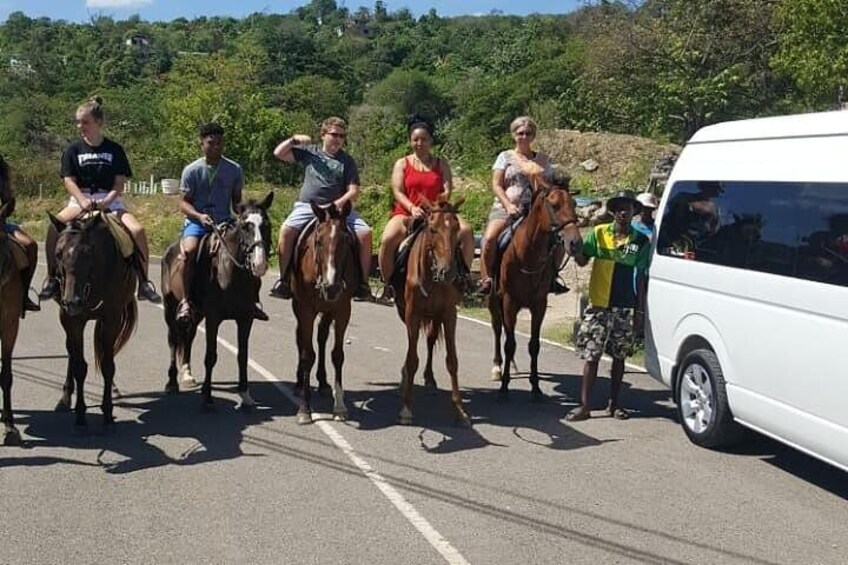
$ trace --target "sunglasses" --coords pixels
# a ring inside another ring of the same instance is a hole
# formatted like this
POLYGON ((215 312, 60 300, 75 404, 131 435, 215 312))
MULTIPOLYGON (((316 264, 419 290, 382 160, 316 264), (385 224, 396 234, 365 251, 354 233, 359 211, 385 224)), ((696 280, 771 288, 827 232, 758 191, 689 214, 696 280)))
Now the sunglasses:
POLYGON ((331 132, 327 132, 327 135, 337 139, 345 139, 346 137, 346 133, 331 132))

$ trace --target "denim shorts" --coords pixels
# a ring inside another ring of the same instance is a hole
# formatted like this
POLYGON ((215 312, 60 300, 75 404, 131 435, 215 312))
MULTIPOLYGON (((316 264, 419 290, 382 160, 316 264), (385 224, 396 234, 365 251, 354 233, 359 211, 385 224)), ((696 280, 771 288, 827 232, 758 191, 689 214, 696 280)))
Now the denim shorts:
MULTIPOLYGON (((301 202, 295 202, 293 209, 283 224, 300 232, 306 227, 308 223, 316 217, 309 203, 301 202)), ((347 218, 347 225, 349 229, 358 233, 371 230, 370 226, 363 220, 355 210, 351 210, 347 218)))
POLYGON ((182 231, 181 238, 192 237, 201 238, 205 235, 211 232, 211 228, 204 225, 197 221, 186 218, 184 222, 182 231))
POLYGON ((7 234, 11 234, 15 232, 20 230, 20 226, 19 225, 7 220, 4 225, 3 228, 5 233, 7 234))

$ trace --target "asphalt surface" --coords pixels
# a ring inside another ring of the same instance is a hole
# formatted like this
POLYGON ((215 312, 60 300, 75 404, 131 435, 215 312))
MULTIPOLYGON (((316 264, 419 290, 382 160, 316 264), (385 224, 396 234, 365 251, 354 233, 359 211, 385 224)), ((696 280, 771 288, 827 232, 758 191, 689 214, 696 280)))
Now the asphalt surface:
MULTIPOLYGON (((405 353, 405 331, 392 308, 356 303, 346 342, 345 380, 350 421, 298 426, 289 392, 295 370, 294 320, 289 302, 264 300, 272 322, 255 324, 251 342, 251 391, 259 406, 250 414, 237 410, 235 355, 221 345, 215 375, 216 411, 201 414, 198 390, 164 394, 168 356, 162 311, 142 302, 138 330, 117 361, 117 383, 124 396, 117 401, 115 431, 105 435, 98 420, 102 381, 91 366, 86 388, 89 407, 89 434, 76 433, 71 414, 53 412, 66 370, 64 339, 54 303, 23 321, 14 357, 14 407, 25 447, 0 447, 0 563, 313 563, 394 565, 399 563, 550 564, 619 563, 845 564, 848 560, 848 481, 845 473, 758 436, 731 452, 713 452, 692 446, 679 428, 667 390, 643 373, 628 372, 622 401, 634 412, 630 421, 611 420, 598 411, 590 421, 572 424, 563 419, 577 398, 581 365, 572 352, 546 344, 539 360, 547 402, 531 403, 525 374, 513 382, 510 402, 497 403, 496 384, 490 381, 491 332, 478 322, 460 321, 458 335, 461 386, 473 427, 456 428, 449 410, 449 384, 440 347, 436 367, 438 392, 416 386, 415 424, 397 426, 399 369, 405 353)), ((605 366, 595 389, 599 409, 608 390, 605 366)), ((194 347, 195 375, 202 376, 203 334, 194 347)), ((526 338, 520 340, 519 369, 527 370, 526 338)), ((234 344, 234 324, 223 325, 221 338, 234 344)), ((331 412, 330 398, 315 401, 320 412, 331 412)))

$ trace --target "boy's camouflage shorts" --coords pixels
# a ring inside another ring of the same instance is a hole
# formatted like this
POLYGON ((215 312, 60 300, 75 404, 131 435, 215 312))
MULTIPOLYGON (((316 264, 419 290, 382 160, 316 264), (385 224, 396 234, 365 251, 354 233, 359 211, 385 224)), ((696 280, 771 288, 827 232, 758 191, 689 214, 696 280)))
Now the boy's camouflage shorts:
POLYGON ((590 361, 597 361, 605 353, 616 359, 624 359, 633 353, 634 345, 634 333, 633 328, 634 310, 629 308, 599 308, 590 306, 585 310, 576 339, 576 350, 582 359, 590 361))

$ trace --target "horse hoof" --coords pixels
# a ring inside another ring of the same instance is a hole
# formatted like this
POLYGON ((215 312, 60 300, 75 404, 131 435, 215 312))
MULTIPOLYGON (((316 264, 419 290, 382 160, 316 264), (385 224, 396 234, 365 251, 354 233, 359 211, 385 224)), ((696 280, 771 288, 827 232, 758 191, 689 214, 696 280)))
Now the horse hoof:
POLYGON ((531 401, 534 403, 539 403, 543 402, 547 399, 545 395, 540 391, 533 391, 531 397, 531 401))
POLYGON ((500 382, 502 379, 502 371, 500 366, 496 366, 492 368, 491 373, 491 380, 493 381, 500 382))
POLYGON ((312 424, 313 422, 311 413, 307 412, 299 412, 297 415, 297 423, 300 425, 305 425, 312 424))
POLYGON ((411 425, 413 421, 413 416, 412 412, 408 408, 404 406, 401 410, 397 420, 400 425, 411 425))
POLYGON ((176 382, 170 383, 170 382, 166 384, 165 391, 168 394, 175 394, 179 393, 179 386, 176 382))
POLYGON ((201 384, 197 382, 192 375, 184 375, 179 382, 180 385, 186 388, 195 388, 201 384))
POLYGON ((241 407, 245 407, 249 408, 256 405, 255 401, 250 394, 249 391, 245 390, 238 393, 241 399, 241 407))
POLYGON ((462 415, 458 415, 455 420, 455 426, 459 428, 472 428, 470 420, 467 415, 462 415))
POLYGON ((424 382, 425 386, 430 388, 435 389, 437 388, 437 384, 434 378, 432 376, 430 377, 425 377, 424 382))
POLYGON ((17 429, 13 428, 6 431, 4 436, 3 443, 4 446, 17 447, 22 445, 22 440, 20 434, 17 429))
POLYGON ((343 422, 347 421, 348 417, 348 413, 346 409, 344 410, 334 410, 334 420, 337 421, 343 422))
POLYGON ((66 401, 62 400, 59 400, 61 401, 58 401, 55 407, 55 411, 58 412, 69 412, 70 410, 70 405, 64 402, 66 401))

